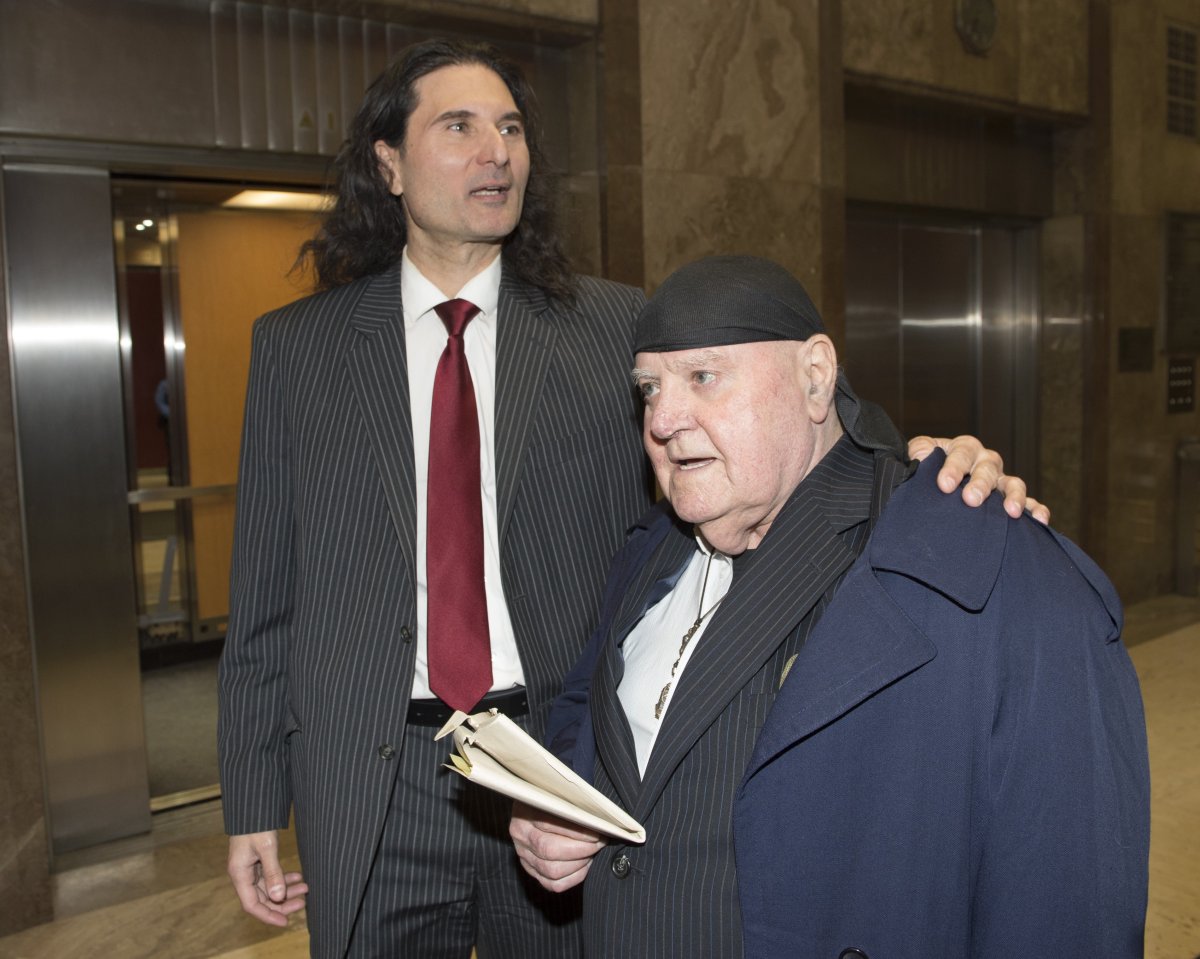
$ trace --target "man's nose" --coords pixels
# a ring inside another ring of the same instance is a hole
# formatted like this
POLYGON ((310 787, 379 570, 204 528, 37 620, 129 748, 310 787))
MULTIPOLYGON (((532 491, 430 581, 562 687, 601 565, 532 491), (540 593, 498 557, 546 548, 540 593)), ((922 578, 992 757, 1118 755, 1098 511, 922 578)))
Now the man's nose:
POLYGON ((507 165, 509 161, 509 155, 508 144, 504 135, 498 130, 492 130, 486 134, 479 155, 479 162, 484 163, 490 163, 501 167, 507 165))
POLYGON ((657 439, 666 440, 687 427, 691 419, 683 397, 662 389, 654 405, 649 411, 649 425, 651 433, 657 439))

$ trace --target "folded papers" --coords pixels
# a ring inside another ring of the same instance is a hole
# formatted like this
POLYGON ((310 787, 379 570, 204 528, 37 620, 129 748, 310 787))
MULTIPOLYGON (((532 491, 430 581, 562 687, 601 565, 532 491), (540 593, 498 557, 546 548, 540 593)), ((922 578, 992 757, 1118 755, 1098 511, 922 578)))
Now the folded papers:
POLYGON ((457 711, 434 739, 440 739, 452 732, 455 749, 445 766, 480 785, 602 834, 629 842, 644 843, 646 838, 644 827, 540 745, 502 713, 492 710, 471 715, 457 711))

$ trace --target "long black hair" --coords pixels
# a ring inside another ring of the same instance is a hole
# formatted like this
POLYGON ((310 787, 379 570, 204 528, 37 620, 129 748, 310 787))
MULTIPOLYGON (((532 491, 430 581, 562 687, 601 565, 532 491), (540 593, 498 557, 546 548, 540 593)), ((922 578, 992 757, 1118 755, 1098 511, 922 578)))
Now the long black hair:
POLYGON ((555 228, 554 196, 541 146, 541 129, 534 95, 518 66, 488 44, 436 38, 409 46, 369 87, 334 164, 336 199, 317 234, 300 248, 301 261, 311 257, 318 289, 326 289, 386 270, 396 263, 406 242, 406 221, 401 199, 390 192, 390 184, 373 147, 380 140, 403 151, 407 123, 419 100, 414 86, 421 77, 447 66, 482 65, 501 77, 523 117, 530 158, 530 173, 519 223, 503 244, 505 261, 521 279, 558 298, 571 299, 574 278, 555 228))

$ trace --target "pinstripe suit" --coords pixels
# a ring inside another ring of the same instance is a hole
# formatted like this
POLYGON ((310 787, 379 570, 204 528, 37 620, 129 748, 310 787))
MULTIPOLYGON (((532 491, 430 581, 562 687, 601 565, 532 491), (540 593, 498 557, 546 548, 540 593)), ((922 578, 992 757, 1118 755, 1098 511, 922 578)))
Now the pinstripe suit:
MULTIPOLYGON (((260 319, 255 328, 240 472, 229 629, 221 668, 220 745, 226 830, 234 834, 284 828, 293 806, 308 896, 308 917, 314 956, 344 955, 385 822, 413 812, 393 789, 403 752, 415 731, 405 731, 415 656, 415 495, 399 267, 292 304, 260 319)), ((496 450, 502 581, 528 687, 531 732, 540 734, 549 702, 587 639, 609 557, 650 497, 629 386, 630 324, 643 300, 640 291, 583 277, 572 309, 511 277, 506 269, 501 282, 497 329, 496 450)))
MULTIPOLYGON (((569 758, 577 769, 587 766, 593 740, 595 783, 647 826, 645 846, 608 845, 595 857, 584 888, 584 943, 587 956, 679 957, 692 955, 736 957, 743 953, 733 849, 732 812, 735 792, 790 660, 800 649, 869 535, 871 522, 906 471, 902 461, 882 449, 872 457, 844 436, 805 479, 776 518, 759 547, 737 559, 732 587, 715 614, 679 681, 644 775, 639 776, 632 736, 617 691, 625 667, 619 643, 651 605, 658 601, 697 547, 690 527, 658 508, 626 547, 625 563, 648 556, 638 537, 650 540, 649 560, 632 573, 618 568, 611 575, 625 585, 625 599, 599 628, 573 679, 589 674, 588 658, 596 662, 590 685, 590 719, 579 719, 584 732, 577 736, 565 713, 556 714, 551 735, 574 744, 569 758)), ((561 703, 580 699, 570 680, 561 703)))

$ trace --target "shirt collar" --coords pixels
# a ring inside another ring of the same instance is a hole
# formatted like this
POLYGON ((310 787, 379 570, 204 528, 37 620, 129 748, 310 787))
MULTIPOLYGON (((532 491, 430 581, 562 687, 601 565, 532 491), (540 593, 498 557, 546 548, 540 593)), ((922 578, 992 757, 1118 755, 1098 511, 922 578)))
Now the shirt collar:
POLYGON ((693 526, 693 535, 700 551, 705 556, 715 555, 718 556, 723 555, 706 541, 698 526, 693 526))
MULTIPOLYGON (((404 305, 405 323, 410 326, 447 299, 440 289, 424 276, 409 258, 405 248, 401 258, 401 298, 404 305)), ((465 299, 476 305, 484 315, 493 315, 497 311, 502 267, 502 257, 497 255, 491 263, 467 282, 453 298, 465 299)))

